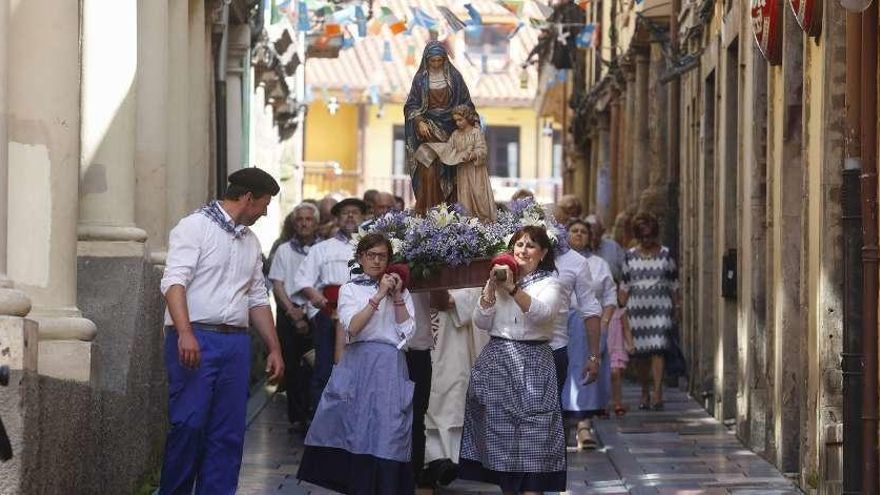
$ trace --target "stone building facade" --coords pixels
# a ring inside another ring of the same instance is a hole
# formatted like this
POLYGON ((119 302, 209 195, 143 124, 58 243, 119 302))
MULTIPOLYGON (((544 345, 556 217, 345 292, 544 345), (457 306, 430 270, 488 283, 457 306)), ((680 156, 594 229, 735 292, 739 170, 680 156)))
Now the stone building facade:
MULTIPOLYGON (((808 37, 787 2, 780 2, 781 62, 770 65, 756 44, 748 1, 646 0, 640 3, 597 1, 587 3, 586 20, 602 27, 600 44, 583 50, 585 82, 568 96, 578 118, 569 129, 581 163, 571 163, 565 186, 610 223, 620 212, 653 211, 662 219, 664 243, 670 245, 679 260, 683 306, 680 338, 688 363, 688 389, 714 416, 729 423, 740 438, 807 489, 840 494, 844 475, 844 399, 845 279, 854 275, 844 263, 844 202, 846 103, 846 12, 837 1, 819 2, 820 34, 808 37)), ((859 449, 854 435, 846 440, 851 452, 859 449)))
MULTIPOLYGON (((252 163, 255 153, 248 140, 260 142, 264 166, 278 176, 277 160, 286 135, 288 93, 277 51, 253 59, 254 48, 267 45, 265 2, 248 0, 87 0, 80 1, 0 0, 0 198, 0 321, 0 363, 11 366, 10 387, 0 388, 0 413, 12 440, 15 459, 0 465, 0 493, 133 493, 158 467, 164 442, 166 390, 161 341, 164 303, 158 289, 169 231, 176 221, 215 196, 227 173, 252 163), (256 81, 255 69, 265 74, 256 81)), ((276 221, 258 231, 264 245, 271 242, 279 229, 276 221)))

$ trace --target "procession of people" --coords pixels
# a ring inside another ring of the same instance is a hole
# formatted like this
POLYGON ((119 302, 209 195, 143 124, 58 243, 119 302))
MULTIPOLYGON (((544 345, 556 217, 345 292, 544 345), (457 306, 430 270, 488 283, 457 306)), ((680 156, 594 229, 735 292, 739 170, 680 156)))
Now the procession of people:
MULTIPOLYGON (((241 463, 250 354, 247 328, 257 329, 268 347, 267 374, 285 392, 291 433, 303 435, 305 446, 298 473, 299 480, 346 494, 411 494, 419 487, 444 486, 459 478, 495 484, 506 494, 566 491, 566 447, 589 449, 600 445, 591 423, 598 416, 627 414, 620 397, 620 379, 631 358, 637 364, 643 387, 642 409, 662 410, 663 353, 674 324, 677 285, 675 264, 667 249, 657 243, 657 220, 643 212, 634 220, 634 246, 628 251, 604 235, 600 218, 585 215, 576 197, 563 197, 544 225, 521 225, 477 286, 410 292, 408 267, 397 263, 392 239, 369 228, 405 206, 388 192, 369 190, 362 198, 305 200, 288 214, 267 262, 268 280, 275 300, 276 318, 272 318, 258 240, 248 229, 265 211, 279 187, 271 176, 255 167, 231 173, 225 196, 184 218, 172 232, 162 289, 167 302, 165 354, 169 377, 169 431, 159 493, 234 493, 241 463), (549 231, 558 220, 568 242, 549 231)), ((405 108, 407 154, 416 200, 412 214, 423 214, 435 205, 456 203, 477 222, 492 223, 506 206, 495 201, 488 179, 480 120, 460 75, 451 63, 442 44, 431 42, 426 47, 405 108)))

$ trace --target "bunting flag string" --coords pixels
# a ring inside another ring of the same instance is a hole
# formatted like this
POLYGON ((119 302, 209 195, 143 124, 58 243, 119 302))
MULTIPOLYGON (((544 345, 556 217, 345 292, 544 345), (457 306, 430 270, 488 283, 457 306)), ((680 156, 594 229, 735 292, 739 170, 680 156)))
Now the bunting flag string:
POLYGON ((452 32, 456 33, 466 27, 465 23, 454 14, 448 7, 442 6, 438 6, 437 9, 444 18, 452 32))

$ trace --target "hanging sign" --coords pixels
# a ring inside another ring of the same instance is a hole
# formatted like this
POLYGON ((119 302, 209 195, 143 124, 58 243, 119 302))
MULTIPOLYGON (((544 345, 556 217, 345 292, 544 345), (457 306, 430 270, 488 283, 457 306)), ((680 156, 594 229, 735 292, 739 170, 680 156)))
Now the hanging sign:
POLYGON ((779 65, 781 62, 783 10, 782 5, 782 0, 751 0, 751 6, 750 13, 755 39, 761 52, 771 65, 779 65))
POLYGON ((821 31, 822 0, 789 0, 789 4, 799 24, 807 35, 815 37, 819 35, 821 31))

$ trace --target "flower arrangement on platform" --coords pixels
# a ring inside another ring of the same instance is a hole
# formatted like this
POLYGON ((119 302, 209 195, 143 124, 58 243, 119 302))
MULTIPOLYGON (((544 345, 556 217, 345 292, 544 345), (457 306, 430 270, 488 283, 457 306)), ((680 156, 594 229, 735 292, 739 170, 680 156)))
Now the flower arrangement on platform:
POLYGON ((410 211, 392 211, 377 219, 353 237, 352 243, 357 243, 360 237, 368 233, 381 233, 390 239, 394 252, 392 262, 408 264, 415 279, 430 279, 443 269, 469 265, 475 260, 486 260, 506 250, 510 239, 517 230, 526 225, 533 225, 545 227, 557 251, 567 249, 567 233, 539 203, 527 198, 510 203, 507 210, 500 210, 495 223, 481 223, 477 218, 466 215, 460 204, 450 205, 442 204, 429 210, 425 216, 419 216, 410 211))

